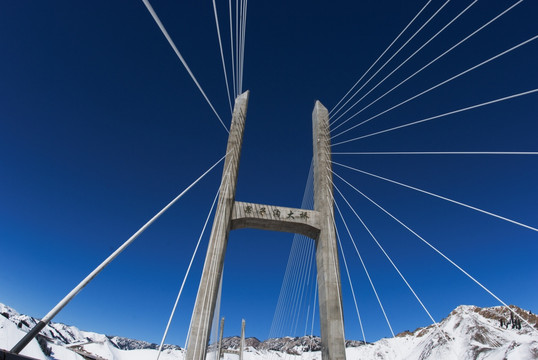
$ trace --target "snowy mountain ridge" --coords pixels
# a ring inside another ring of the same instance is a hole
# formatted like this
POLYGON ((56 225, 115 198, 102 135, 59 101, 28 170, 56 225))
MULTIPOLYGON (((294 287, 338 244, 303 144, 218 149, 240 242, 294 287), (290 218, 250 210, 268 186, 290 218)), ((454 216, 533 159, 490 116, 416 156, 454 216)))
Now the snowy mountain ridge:
MULTIPOLYGON (((47 341, 60 344, 73 346, 90 343, 103 343, 110 342, 119 349, 124 350, 151 349, 158 349, 158 345, 144 341, 125 338, 117 336, 109 336, 97 333, 84 331, 80 330, 76 327, 67 325, 60 323, 50 322, 39 334, 48 340, 47 341)), ((39 320, 29 316, 21 314, 9 307, 0 303, 0 314, 11 321, 21 330, 26 333, 37 324, 39 320)), ((180 350, 180 346, 170 345, 165 345, 164 349, 171 349, 180 350)))
MULTIPOLYGON (((538 359, 538 316, 515 306, 510 307, 532 325, 533 329, 517 320, 508 309, 501 307, 480 308, 476 306, 462 305, 453 310, 447 317, 438 323, 438 328, 434 325, 403 332, 392 338, 385 338, 373 343, 366 343, 355 341, 346 341, 346 352, 348 359, 411 360, 431 360, 436 359, 473 360, 477 359, 492 360, 523 360, 538 359)), ((21 354, 42 360, 81 360, 85 359, 108 360, 132 360, 156 358, 158 345, 148 342, 84 331, 72 326, 52 322, 40 334, 21 354)), ((275 356, 303 360, 321 360, 321 342, 317 336, 275 338, 261 341, 255 338, 246 338, 245 360, 260 360, 275 356)), ((39 321, 27 315, 20 314, 8 306, 0 303, 0 348, 9 349, 39 321)), ((224 360, 237 360, 240 340, 238 336, 223 339, 224 360)), ((185 350, 175 345, 166 345, 160 359, 167 360, 184 360, 185 350)), ((214 359, 211 353, 207 359, 214 359)))

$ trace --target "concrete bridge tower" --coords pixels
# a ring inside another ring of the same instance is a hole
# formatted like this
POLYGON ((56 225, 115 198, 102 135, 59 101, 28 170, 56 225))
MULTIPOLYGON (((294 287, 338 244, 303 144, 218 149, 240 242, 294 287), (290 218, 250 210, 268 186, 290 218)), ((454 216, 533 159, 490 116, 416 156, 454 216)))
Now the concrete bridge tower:
POLYGON ((235 197, 242 142, 249 98, 248 91, 237 97, 234 108, 217 208, 189 332, 189 342, 187 348, 187 360, 205 360, 210 333, 230 230, 245 228, 254 228, 275 231, 282 231, 303 234, 313 239, 316 243, 316 258, 323 360, 345 360, 345 341, 339 264, 335 231, 329 120, 328 110, 317 100, 312 114, 313 128, 314 166, 314 192, 315 210, 310 210, 235 201, 235 197))

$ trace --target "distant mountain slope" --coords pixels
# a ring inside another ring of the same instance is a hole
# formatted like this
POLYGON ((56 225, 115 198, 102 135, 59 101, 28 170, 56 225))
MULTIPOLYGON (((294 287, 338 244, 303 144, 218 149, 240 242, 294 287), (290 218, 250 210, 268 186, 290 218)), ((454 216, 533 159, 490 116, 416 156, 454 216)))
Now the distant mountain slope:
MULTIPOLYGON (((156 356, 158 345, 143 341, 130 339, 117 336, 112 336, 79 330, 78 328, 59 323, 50 323, 41 331, 37 341, 33 341, 34 345, 28 350, 22 351, 26 355, 39 359, 70 360, 101 359, 112 360, 133 360, 153 358, 156 356)), ((6 305, 0 303, 0 347, 8 350, 27 332, 40 320, 19 313, 6 305), (2 325, 9 322, 9 326, 2 325)), ((183 359, 182 350, 176 345, 165 345, 161 359, 166 360, 183 359)))
POLYGON ((449 316, 441 321, 438 330, 434 325, 399 334, 394 338, 382 339, 370 345, 350 350, 355 358, 373 358, 381 360, 394 360, 398 359, 421 360, 445 359, 464 360, 486 359, 491 360, 523 360, 538 359, 538 317, 515 306, 511 306, 514 310, 534 326, 534 330, 527 326, 523 326, 519 329, 510 322, 510 313, 508 309, 501 307, 484 308, 462 305, 451 312, 449 316), (501 327, 501 318, 506 326, 501 327))
MULTIPOLYGON (((364 343, 357 341, 346 341, 346 352, 349 359, 404 360, 450 360, 525 360, 538 359, 538 316, 515 306, 510 307, 533 326, 534 330, 517 320, 508 309, 501 307, 482 308, 474 306, 461 305, 438 324, 439 328, 433 325, 401 333, 393 338, 385 338, 373 343, 364 343)), ((37 359, 72 360, 94 359, 99 360, 137 360, 156 358, 158 345, 143 341, 82 331, 75 327, 57 323, 51 323, 40 334, 25 350, 25 354, 37 359)), ((247 338, 245 360, 259 360, 285 356, 292 359, 321 360, 321 343, 319 337, 293 337, 269 339, 262 342, 255 338, 247 338)), ((32 327, 37 323, 36 319, 19 313, 7 306, 0 303, 0 342, 0 347, 9 349, 32 327)), ((239 337, 224 338, 223 345, 225 360, 236 360, 240 342, 239 337)), ((161 356, 162 360, 184 360, 184 350, 177 346, 167 345, 161 356)))

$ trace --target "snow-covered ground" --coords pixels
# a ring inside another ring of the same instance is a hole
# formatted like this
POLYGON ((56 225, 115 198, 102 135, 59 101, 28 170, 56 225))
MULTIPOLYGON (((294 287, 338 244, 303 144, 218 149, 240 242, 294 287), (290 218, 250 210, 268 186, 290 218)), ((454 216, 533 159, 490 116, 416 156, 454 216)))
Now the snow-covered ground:
MULTIPOLYGON (((21 331, 15 324, 6 318, 0 315, 0 348, 5 349, 9 349, 17 343, 25 334, 25 332, 21 331)), ((42 351, 37 341, 35 339, 25 347, 21 353, 23 355, 35 358, 40 359, 46 360, 47 358, 42 351)))
MULTIPOLYGON (((523 323, 520 329, 511 317, 510 311, 502 307, 483 308, 462 305, 457 308, 446 318, 439 323, 439 328, 433 325, 410 332, 402 333, 393 338, 385 338, 371 344, 362 344, 355 342, 346 349, 347 359, 406 360, 432 360, 436 359, 451 360, 525 360, 538 359, 538 316, 516 307, 512 308, 523 318, 534 326, 533 328, 523 323)), ((137 360, 156 359, 157 355, 156 345, 141 341, 82 331, 75 327, 51 322, 41 333, 41 345, 34 339, 21 354, 42 360, 84 360, 84 356, 100 360, 137 360), (45 355, 44 350, 51 355, 45 355)), ((312 348, 319 349, 319 338, 280 338, 260 342, 255 339, 251 339, 244 355, 244 360, 321 360, 321 351, 310 351, 312 341, 317 345, 312 348)), ((0 348, 9 349, 36 323, 36 319, 18 313, 10 307, 0 304, 0 348)), ((167 346, 159 358, 163 360, 184 360, 185 351, 176 346, 167 346)), ((224 360, 238 360, 237 347, 238 338, 228 338, 225 344, 224 360)), ((215 360, 215 356, 211 353, 207 360, 215 360)))

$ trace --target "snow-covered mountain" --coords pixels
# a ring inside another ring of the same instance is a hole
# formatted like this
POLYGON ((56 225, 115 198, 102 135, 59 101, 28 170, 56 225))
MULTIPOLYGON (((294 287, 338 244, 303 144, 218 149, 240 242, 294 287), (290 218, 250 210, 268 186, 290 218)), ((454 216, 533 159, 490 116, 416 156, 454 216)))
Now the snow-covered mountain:
MULTIPOLYGON (((143 341, 83 331, 73 326, 51 322, 40 333, 37 339, 33 341, 20 353, 37 359, 74 360, 96 359, 101 360, 140 360, 154 357, 157 353, 158 345, 143 341)), ((0 348, 10 350, 39 320, 19 313, 4 304, 0 304, 0 348)), ((172 360, 183 359, 183 350, 174 345, 165 345, 161 360, 172 360)))
POLYGON ((522 325, 520 330, 515 320, 511 320, 511 312, 503 307, 482 308, 475 306, 462 305, 451 312, 448 317, 439 322, 439 328, 433 325, 423 328, 419 328, 412 332, 403 332, 393 338, 380 340, 370 345, 359 348, 351 349, 352 358, 393 360, 400 359, 427 360, 440 359, 469 360, 473 359, 504 360, 523 360, 538 359, 538 317, 526 311, 515 306, 510 307, 531 324, 534 328, 522 325))
MULTIPOLYGON (((480 308, 475 306, 461 305, 441 321, 438 328, 433 325, 410 332, 403 332, 392 338, 385 338, 373 343, 364 343, 356 341, 347 341, 346 350, 348 359, 407 360, 432 360, 436 359, 473 360, 477 359, 492 360, 523 360, 538 359, 538 316, 515 306, 510 307, 534 327, 532 328, 514 318, 509 310, 503 307, 480 308)), ((50 323, 40 334, 22 353, 37 359, 74 360, 94 359, 101 360, 132 360, 157 358, 157 345, 142 341, 82 331, 75 327, 57 323, 50 323)), ((256 360, 280 358, 284 357, 288 360, 321 360, 321 346, 319 337, 285 337, 267 340, 262 342, 255 338, 246 338, 245 360, 256 360)), ((34 318, 18 313, 10 307, 0 304, 0 342, 0 348, 9 349, 38 321, 34 318)), ((238 360, 239 337, 230 337, 223 340, 224 360, 238 360)), ((162 360, 183 360, 185 356, 184 350, 175 345, 167 345, 161 356, 162 360)))

